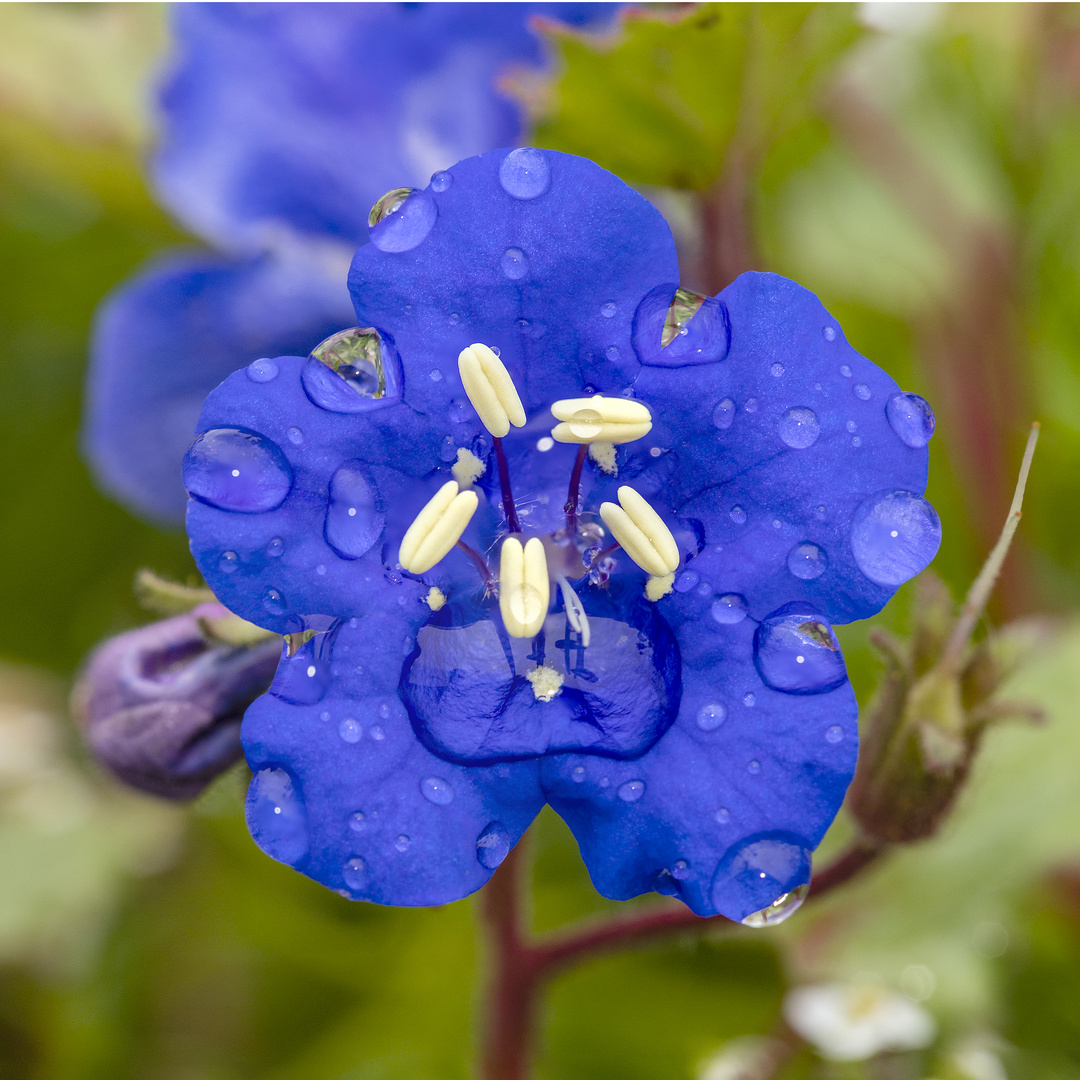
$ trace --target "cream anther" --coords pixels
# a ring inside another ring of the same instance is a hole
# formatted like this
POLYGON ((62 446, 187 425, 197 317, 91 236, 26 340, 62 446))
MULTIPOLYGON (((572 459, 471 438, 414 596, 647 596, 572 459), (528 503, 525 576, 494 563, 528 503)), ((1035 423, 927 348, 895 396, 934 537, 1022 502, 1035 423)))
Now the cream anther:
POLYGON ((572 629, 581 634, 581 645, 588 648, 591 638, 591 631, 587 615, 580 599, 565 576, 560 575, 557 579, 563 599, 566 617, 572 629))
POLYGON ((556 441, 566 443, 587 443, 602 442, 621 444, 641 438, 651 430, 651 413, 641 402, 623 398, 606 398, 598 394, 590 398, 566 399, 556 401, 550 408, 555 418, 563 422, 556 425, 551 434, 556 441))
POLYGON ((420 512, 405 534, 399 550, 399 563, 410 573, 421 574, 430 569, 450 551, 460 538, 478 506, 478 495, 473 491, 460 492, 458 483, 452 480, 444 484, 420 512))
POLYGON ((488 346, 478 343, 463 349, 458 358, 459 372, 465 392, 483 424, 494 437, 502 438, 509 432, 510 426, 521 427, 526 424, 526 415, 514 383, 506 367, 488 346))
POLYGON ((604 502, 600 508, 600 515, 615 539, 634 562, 652 576, 662 578, 673 572, 679 566, 679 551, 671 532, 657 513, 641 495, 628 485, 618 488, 619 504, 604 502))
POLYGON ((511 636, 521 638, 535 637, 543 625, 548 611, 550 592, 546 555, 542 541, 537 537, 532 538, 523 546, 517 538, 509 537, 503 542, 500 555, 500 578, 499 591, 500 609, 506 629, 511 636))

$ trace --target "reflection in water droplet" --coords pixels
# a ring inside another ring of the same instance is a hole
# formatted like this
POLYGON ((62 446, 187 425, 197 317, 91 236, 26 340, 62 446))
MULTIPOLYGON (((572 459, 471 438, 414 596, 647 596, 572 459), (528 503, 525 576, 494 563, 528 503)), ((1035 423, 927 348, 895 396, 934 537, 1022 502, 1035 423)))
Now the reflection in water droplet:
POLYGON ((762 679, 771 689, 794 694, 818 694, 830 691, 843 684, 847 678, 843 657, 830 625, 806 607, 792 604, 765 619, 756 630, 754 641, 754 662, 762 679))
POLYGON ((741 507, 735 506, 730 512, 730 517, 733 522, 738 525, 746 524, 747 518, 747 514, 741 507))
POLYGON ((726 708, 720 703, 711 703, 702 706, 698 711, 696 721, 698 728, 704 731, 712 731, 720 727, 726 717, 726 708))
POLYGON ((600 308, 600 314, 605 318, 609 319, 615 316, 617 308, 614 302, 609 301, 602 304, 600 308))
POLYGON ((292 777, 284 769, 264 768, 256 772, 249 787, 246 803, 247 822, 253 838, 262 850, 276 860, 293 865, 307 853, 309 842, 305 809, 292 777))
POLYGON ((618 787, 617 792, 618 797, 625 802, 634 802, 640 799, 645 792, 646 784, 640 780, 633 780, 624 783, 618 787))
POLYGON ((728 849, 718 867, 712 883, 712 901, 720 913, 751 926, 761 926, 780 921, 792 912, 805 895, 810 878, 810 855, 807 844, 794 834, 779 832, 753 834, 728 849), (796 898, 787 898, 791 893, 801 893, 796 898))
POLYGON ((398 836, 394 842, 394 846, 397 851, 402 852, 407 851, 410 846, 411 842, 410 838, 406 835, 403 834, 398 836))
POLYGON ((349 828, 355 832, 362 832, 366 827, 366 817, 363 812, 358 811, 349 816, 349 828))
POLYGON ((771 376, 779 378, 784 375, 785 371, 784 365, 778 362, 771 364, 770 371, 771 376))
POLYGON ((415 189, 395 188, 383 195, 372 207, 368 219, 370 241, 377 250, 389 253, 398 253, 415 249, 428 235, 434 226, 438 212, 436 203, 429 192, 415 189))
POLYGON ((428 801, 437 805, 448 805, 454 799, 454 793, 452 787, 446 780, 435 777, 430 777, 422 780, 420 786, 421 792, 428 801))
POLYGON ((633 346, 641 363, 649 366, 674 367, 713 363, 726 358, 730 343, 730 327, 727 309, 721 301, 689 290, 669 285, 660 285, 651 290, 638 305, 633 319, 633 346))
POLYGON ((477 858, 481 865, 487 869, 494 870, 504 861, 510 850, 510 837, 504 825, 498 821, 491 821, 480 834, 476 842, 477 858))
POLYGON ((352 858, 345 863, 343 870, 343 880, 350 890, 358 890, 362 888, 364 884, 365 874, 365 865, 362 859, 358 858, 352 858))
POLYGON ((437 193, 442 193, 449 189, 453 182, 453 178, 452 174, 446 171, 440 171, 433 174, 430 180, 430 185, 433 191, 437 193))
POLYGON ((347 462, 335 472, 329 483, 329 497, 324 526, 326 541, 341 557, 352 559, 359 558, 368 552, 382 534, 385 522, 379 498, 365 466, 358 462, 347 462))
POLYGON ((770 925, 775 925, 784 921, 792 915, 803 903, 809 891, 809 883, 783 894, 767 907, 745 917, 742 921, 743 925, 753 928, 760 928, 770 925))
POLYGON ((285 599, 280 591, 274 588, 269 588, 264 592, 262 600, 263 606, 270 614, 281 614, 285 612, 287 605, 285 599))
POLYGON ((281 556, 284 551, 284 541, 279 537, 275 537, 268 542, 266 549, 266 553, 269 557, 276 558, 281 556))
POLYGON ((825 325, 822 330, 823 336, 827 341, 833 341, 836 337, 836 331, 831 325, 825 325))
POLYGON ((811 409, 800 406, 790 409, 779 418, 778 425, 778 432, 781 439, 786 445, 794 449, 805 449, 817 442, 820 432, 820 424, 816 415, 811 409))
POLYGON ((836 744, 842 741, 844 737, 844 733, 843 728, 839 725, 832 725, 825 731, 825 740, 831 744, 836 744))
POLYGON ((546 156, 541 150, 523 146, 508 153, 501 163, 499 170, 499 181, 505 192, 513 197, 522 200, 530 200, 547 193, 551 183, 550 165, 546 156))
POLYGON ((928 403, 918 395, 910 393, 897 393, 890 398, 886 406, 886 414, 891 427, 905 445, 917 449, 926 446, 934 432, 935 418, 932 410, 928 403))
POLYGON ((861 383, 853 386, 853 392, 856 397, 861 400, 869 400, 872 395, 871 391, 868 385, 861 383))
POLYGON ((886 491, 870 496, 856 509, 851 530, 851 545, 856 564, 868 579, 880 585, 889 587, 898 586, 924 569, 937 553, 941 538, 940 521, 932 506, 920 496, 904 491, 886 491))
POLYGON ((219 559, 218 568, 221 573, 231 574, 239 568, 239 558, 236 552, 232 551, 225 551, 219 559))
POLYGON ((356 743, 362 738, 362 728, 359 722, 353 717, 347 717, 342 720, 339 725, 339 733, 341 738, 348 743, 356 743))
POLYGON ((265 383, 274 379, 279 373, 278 365, 270 358, 261 358, 251 362, 246 369, 249 378, 255 383, 265 383))
POLYGON ((529 264, 528 259, 524 252, 518 248, 512 247, 505 250, 500 261, 501 268, 505 277, 511 280, 519 280, 525 278, 529 272, 529 264))
POLYGON ((724 398, 715 407, 712 414, 712 422, 715 427, 721 430, 726 430, 730 428, 734 419, 736 408, 734 401, 730 398, 724 398))
POLYGON ((183 463, 183 480, 189 494, 199 501, 222 510, 245 513, 261 513, 277 508, 285 499, 292 487, 293 477, 291 466, 278 446, 264 436, 240 428, 216 428, 198 435, 186 452, 183 463))
POLYGON ((790 573, 800 580, 814 580, 822 575, 827 567, 828 561, 825 551, 814 543, 804 542, 792 548, 787 557, 787 566, 790 573))
POLYGON ((390 381, 395 369, 396 353, 388 339, 384 339, 376 329, 369 327, 354 327, 337 333, 321 342, 311 353, 301 372, 302 385, 309 399, 319 407, 331 412, 350 413, 367 411, 377 402, 396 398, 397 386, 390 381))
POLYGON ((737 594, 726 594, 716 598, 711 607, 711 617, 718 623, 722 625, 732 625, 740 623, 747 617, 747 604, 743 597, 737 594))

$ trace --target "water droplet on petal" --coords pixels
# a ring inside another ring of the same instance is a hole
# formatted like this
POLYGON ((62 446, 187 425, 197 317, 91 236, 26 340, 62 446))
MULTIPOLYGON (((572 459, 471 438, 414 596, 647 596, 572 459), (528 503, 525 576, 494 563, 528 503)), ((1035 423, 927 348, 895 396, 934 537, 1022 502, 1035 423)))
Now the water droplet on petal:
POLYGON ((784 375, 785 371, 785 366, 777 361, 770 366, 770 374, 774 377, 778 378, 784 375))
POLYGON ((730 398, 724 398, 715 407, 712 414, 712 422, 715 427, 721 430, 726 430, 731 427, 736 411, 736 407, 734 401, 730 398))
POLYGON ((280 557, 284 551, 284 541, 279 537, 274 537, 268 543, 266 549, 266 553, 269 557, 276 558, 280 557))
POLYGON ((746 925, 757 927, 777 922, 791 914, 806 895, 810 879, 810 855, 807 844, 794 834, 774 832, 753 835, 732 846, 724 855, 713 878, 712 899, 717 910, 729 918, 741 921, 746 925), (798 897, 788 898, 792 893, 799 893, 798 897))
POLYGON ((287 608, 287 604, 281 592, 275 588, 269 588, 264 592, 262 600, 263 606, 270 614, 283 614, 287 608))
POLYGON ((641 364, 662 367, 678 367, 716 362, 725 359, 730 347, 730 324, 726 306, 717 299, 671 285, 660 285, 651 290, 639 304, 633 319, 633 345, 641 364))
POLYGON ((183 480, 189 494, 199 501, 222 510, 245 513, 258 513, 276 509, 285 499, 292 487, 293 477, 291 466, 278 446, 264 436, 240 428, 217 428, 199 434, 186 452, 183 463, 183 480))
POLYGON ((822 334, 826 341, 833 341, 836 337, 836 331, 831 325, 827 325, 823 327, 822 334))
POLYGON ((530 200, 547 193, 551 183, 550 165, 546 156, 541 150, 523 146, 508 153, 501 163, 499 170, 499 181, 505 192, 515 198, 522 200, 530 200))
POLYGON ((886 491, 870 496, 856 509, 851 530, 851 545, 856 564, 867 578, 880 585, 890 587, 898 586, 923 570, 937 553, 941 538, 941 526, 936 512, 926 500, 913 493, 905 491, 886 491))
POLYGON ((831 744, 836 744, 842 741, 844 737, 844 729, 839 725, 832 725, 825 731, 825 740, 831 744))
POLYGON ((605 351, 605 355, 609 361, 614 361, 618 359, 619 355, 619 350, 617 346, 611 345, 605 351))
POLYGON ((407 851, 410 846, 411 842, 410 838, 406 835, 402 834, 397 837, 394 842, 394 846, 397 851, 402 852, 407 851))
POLYGON ((293 779, 284 769, 264 768, 256 772, 249 787, 246 803, 246 819, 253 839, 264 852, 276 860, 293 866, 308 852, 309 840, 305 808, 293 779))
POLYGON ((249 378, 256 383, 265 383, 275 379, 279 372, 278 366, 273 359, 261 358, 251 362, 246 369, 249 378))
POLYGON ((492 821, 484 829, 479 836, 476 843, 477 853, 477 859, 484 868, 494 870, 504 861, 509 852, 511 846, 509 833, 500 821, 492 821))
POLYGON ((727 824, 730 820, 730 812, 725 808, 719 808, 714 815, 714 819, 720 824, 727 824))
POLYGON ((698 711, 696 721, 698 728, 704 731, 712 731, 721 726, 726 717, 726 708, 720 703, 711 703, 702 706, 698 711))
POLYGON ((617 792, 618 797, 625 802, 634 802, 640 799, 645 792, 646 784, 640 780, 633 780, 624 783, 618 787, 617 792))
POLYGON ((744 408, 747 413, 753 414, 757 412, 760 404, 756 398, 749 398, 745 403, 744 408))
POLYGON ((716 598, 711 607, 711 615, 715 622, 722 625, 733 625, 741 622, 747 617, 747 605, 745 599, 739 594, 726 594, 716 598))
POLYGON ((852 370, 850 366, 846 364, 839 365, 839 371, 842 376, 846 378, 852 377, 852 370))
POLYGON ((456 460, 457 452, 457 446, 452 436, 446 436, 443 441, 440 447, 439 454, 441 460, 447 464, 456 460))
POLYGON ((350 890, 358 890, 363 887, 365 878, 365 865, 362 859, 358 858, 352 858, 346 862, 343 868, 343 880, 350 890))
POLYGON ((369 730, 369 734, 373 740, 378 742, 383 741, 385 737, 385 733, 383 729, 380 725, 373 725, 369 730))
POLYGON ((355 832, 362 832, 366 827, 366 815, 362 812, 358 811, 350 815, 348 824, 350 829, 355 832))
POLYGON ((528 259, 524 252, 518 248, 512 247, 505 250, 501 258, 500 263, 503 274, 510 280, 519 280, 525 278, 529 272, 529 264, 528 259))
POLYGON ((791 574, 801 580, 813 580, 821 576, 827 567, 828 561, 825 551, 817 545, 809 542, 804 542, 792 548, 787 557, 787 566, 791 574))
POLYGON ((582 766, 575 766, 571 772, 571 777, 574 782, 579 783, 583 782, 586 777, 586 769, 582 766))
POLYGON ((689 868, 688 863, 684 860, 678 860, 673 865, 671 869, 671 876, 678 880, 685 880, 689 875, 689 868))
POLYGON ((760 773, 761 769, 761 765, 759 761, 755 760, 751 760, 747 766, 747 771, 752 775, 756 775, 760 773))
POLYGON ((231 574, 239 568, 239 558, 236 552, 232 551, 225 551, 219 559, 218 568, 221 573, 231 574))
POLYGON ((359 722, 353 717, 347 717, 342 720, 339 725, 339 733, 341 738, 348 743, 356 743, 362 738, 362 728, 359 722))
POLYGON ((464 423, 476 418, 476 414, 470 403, 464 399, 457 399, 451 402, 448 412, 448 418, 451 422, 458 423, 464 423))
POLYGON ((918 449, 926 446, 934 432, 935 418, 932 409, 922 397, 911 393, 897 393, 890 398, 886 406, 886 414, 891 427, 904 444, 912 448, 918 449))
POLYGON ((751 692, 748 692, 744 694, 742 701, 744 705, 748 707, 753 707, 756 703, 756 698, 755 694, 751 692))
POLYGON ((291 427, 286 430, 286 435, 290 443, 294 445, 301 445, 304 440, 302 430, 297 427, 291 427))
POLYGON ((820 432, 820 424, 816 415, 811 409, 800 406, 790 409, 779 418, 778 425, 778 432, 781 439, 786 445, 794 449, 805 449, 817 442, 820 432))
POLYGON ((329 545, 342 557, 352 559, 359 558, 369 551, 382 534, 386 522, 376 488, 369 478, 366 468, 360 462, 347 462, 335 472, 329 483, 329 499, 325 520, 325 537, 329 545))
POLYGON ((611 319, 615 316, 617 310, 616 303, 609 301, 602 304, 600 308, 600 314, 605 318, 611 319))
POLYGON ((697 571, 691 570, 687 570, 678 575, 674 583, 674 587, 677 592, 684 593, 688 592, 694 588, 700 580, 700 576, 697 571))
POLYGON ((872 393, 868 385, 861 383, 853 385, 853 393, 859 400, 870 400, 872 393))
POLYGON ((738 525, 746 524, 747 518, 747 514, 741 507, 735 506, 730 512, 730 517, 733 522, 738 525))
POLYGON ((440 171, 433 174, 430 180, 430 185, 433 191, 437 193, 442 193, 449 189, 453 182, 453 178, 452 174, 446 171, 440 171))
POLYGON ((420 785, 421 793, 430 802, 437 805, 447 805, 452 802, 454 795, 453 787, 445 780, 434 776, 422 780, 420 785))
POLYGON ((847 681, 846 669, 841 651, 829 624, 809 609, 799 604, 789 604, 764 620, 755 631, 754 646, 754 660, 758 671, 766 685, 777 691, 803 695, 827 693, 847 681))
POLYGON ((308 398, 316 405, 328 411, 339 413, 359 413, 396 400, 398 395, 397 354, 390 340, 371 327, 357 327, 341 331, 324 340, 311 353, 301 372, 301 381, 308 398))
POLYGON ((431 232, 438 214, 437 205, 429 192, 416 189, 396 188, 383 195, 372 207, 368 219, 370 241, 377 250, 389 253, 398 253, 408 251, 418 246, 431 232))

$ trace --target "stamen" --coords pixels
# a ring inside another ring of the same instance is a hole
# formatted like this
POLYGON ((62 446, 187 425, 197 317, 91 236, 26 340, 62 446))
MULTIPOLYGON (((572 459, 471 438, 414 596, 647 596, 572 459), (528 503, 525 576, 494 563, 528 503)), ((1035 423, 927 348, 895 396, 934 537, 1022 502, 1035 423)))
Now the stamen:
POLYGON ((565 576, 559 575, 557 579, 563 599, 565 612, 571 627, 581 635, 581 644, 585 647, 589 646, 591 638, 591 632, 587 614, 580 599, 565 576))
POLYGON ((586 444, 599 441, 617 444, 633 441, 642 437, 650 431, 652 425, 650 412, 642 403, 624 398, 606 398, 598 394, 590 398, 566 399, 556 401, 551 407, 551 413, 562 422, 552 429, 552 436, 557 442, 586 444))
POLYGON ((567 500, 564 506, 567 522, 567 532, 572 543, 577 533, 577 511, 582 471, 588 448, 588 444, 582 444, 577 453, 571 475, 569 484, 567 500))
POLYGON ((500 555, 500 610, 508 633, 513 637, 528 638, 534 637, 542 627, 546 618, 550 599, 550 591, 546 556, 543 544, 539 538, 533 537, 523 546, 517 538, 509 537, 503 542, 500 555))
POLYGON ((462 540, 458 540, 456 546, 469 557, 476 567, 485 583, 485 588, 488 593, 495 593, 497 582, 484 556, 462 540))
POLYGON ((639 493, 629 486, 623 486, 618 489, 619 504, 604 502, 600 508, 600 515, 614 537, 634 562, 653 577, 664 577, 673 572, 679 565, 679 549, 670 531, 659 515, 639 493))
POLYGON ((487 345, 477 343, 461 351, 458 360, 459 372, 465 392, 487 430, 498 439, 508 434, 511 424, 520 428, 526 424, 526 415, 512 378, 503 363, 487 345))
POLYGON ((405 534, 399 550, 399 563, 410 573, 421 574, 430 569, 446 555, 459 540, 478 506, 478 497, 474 491, 460 492, 456 481, 451 480, 442 486, 436 494, 423 508, 405 534))
POLYGON ((502 503, 509 531, 513 533, 520 533, 521 529, 511 488, 507 461, 500 437, 495 436, 493 440, 500 480, 502 503))

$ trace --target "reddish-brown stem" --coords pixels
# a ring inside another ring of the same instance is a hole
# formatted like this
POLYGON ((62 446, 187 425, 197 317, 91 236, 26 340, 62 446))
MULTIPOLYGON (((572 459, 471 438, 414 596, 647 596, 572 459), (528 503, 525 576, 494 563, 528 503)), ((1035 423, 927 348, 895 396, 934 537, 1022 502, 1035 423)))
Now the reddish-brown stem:
POLYGON ((486 559, 482 555, 469 545, 460 539, 456 546, 466 554, 475 564, 485 583, 485 586, 489 591, 493 589, 496 583, 486 559))
POLYGON ((613 541, 601 550, 597 552, 586 568, 587 572, 591 572, 596 567, 606 558, 617 550, 620 546, 617 541, 613 541))
POLYGON ((583 443, 579 447, 571 474, 567 499, 564 509, 566 516, 568 534, 572 543, 575 539, 577 531, 577 515, 581 476, 589 445, 583 443))
POLYGON ((750 155, 737 145, 731 146, 722 177, 711 188, 700 195, 701 246, 696 268, 696 285, 710 296, 718 293, 742 273, 759 265, 754 249, 750 207, 752 170, 750 155))
POLYGON ((521 529, 511 488, 508 465, 501 438, 494 436, 493 440, 500 480, 503 509, 507 520, 508 528, 511 533, 520 533, 521 529))

